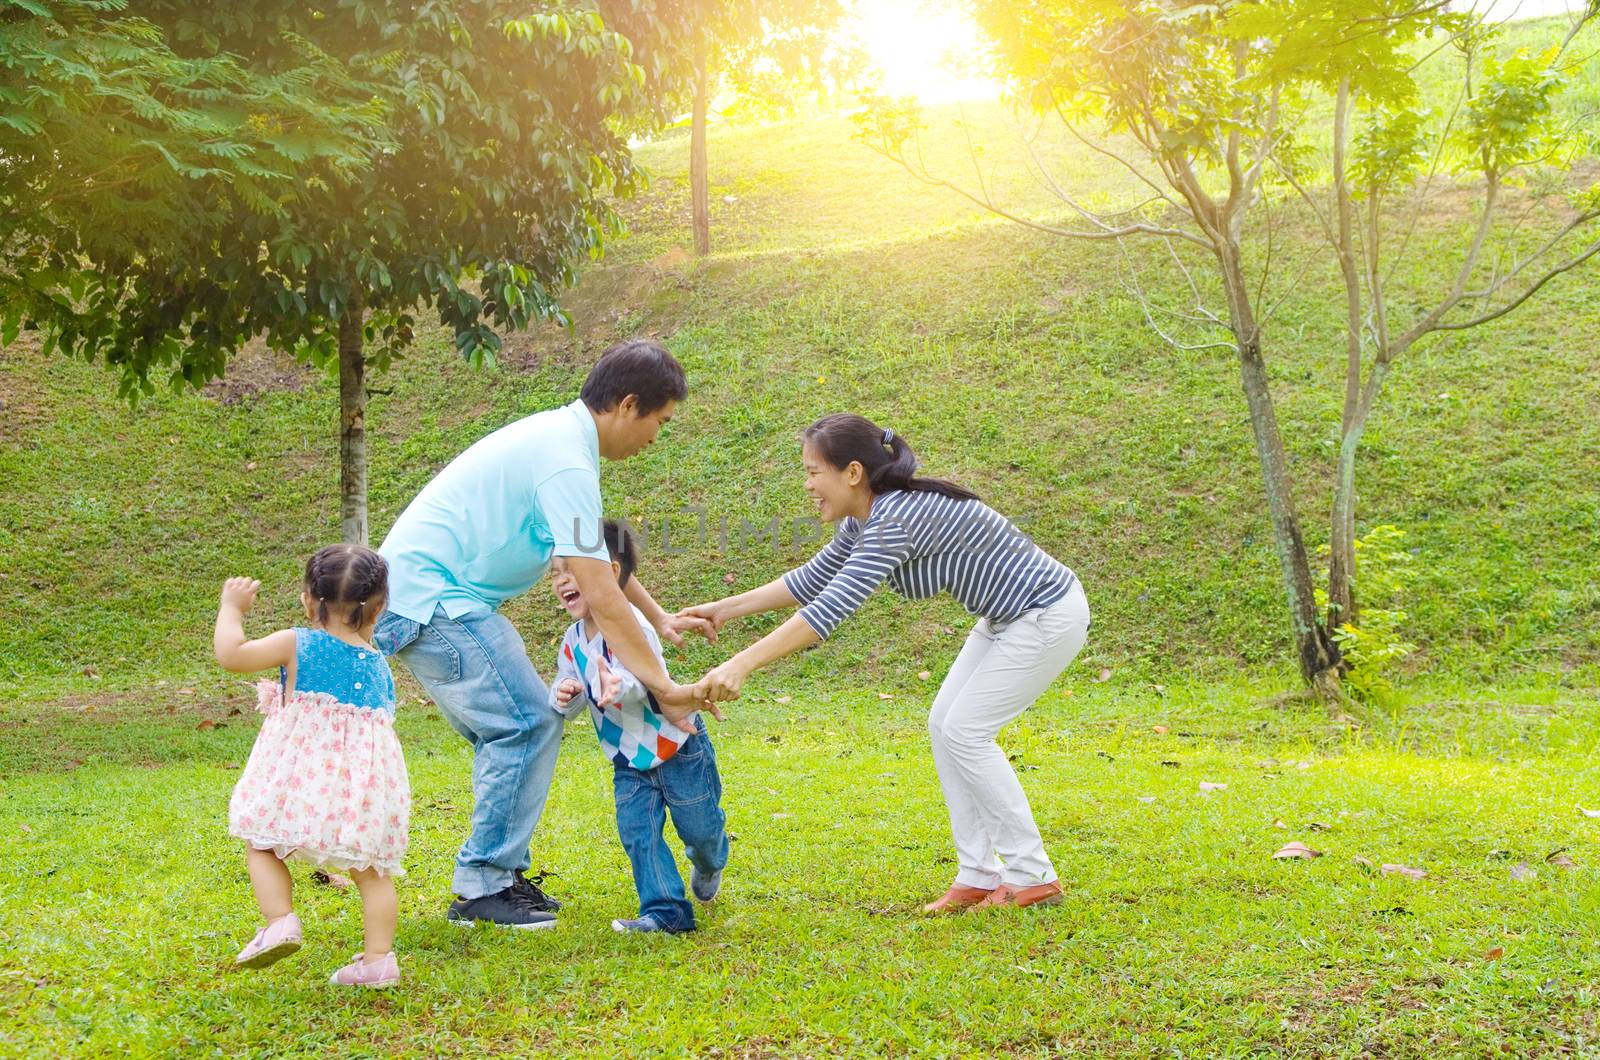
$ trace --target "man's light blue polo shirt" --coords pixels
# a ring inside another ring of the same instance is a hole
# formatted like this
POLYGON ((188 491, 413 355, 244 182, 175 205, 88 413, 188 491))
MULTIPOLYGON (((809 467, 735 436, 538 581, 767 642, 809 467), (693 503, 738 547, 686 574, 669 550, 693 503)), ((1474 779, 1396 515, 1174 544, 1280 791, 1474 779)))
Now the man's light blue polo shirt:
POLYGON ((520 419, 486 436, 458 456, 430 481, 398 518, 379 550, 389 563, 389 611, 426 625, 440 604, 451 619, 473 611, 490 610, 533 587, 544 574, 553 555, 604 558, 598 438, 593 416, 580 399, 569 405, 520 419))

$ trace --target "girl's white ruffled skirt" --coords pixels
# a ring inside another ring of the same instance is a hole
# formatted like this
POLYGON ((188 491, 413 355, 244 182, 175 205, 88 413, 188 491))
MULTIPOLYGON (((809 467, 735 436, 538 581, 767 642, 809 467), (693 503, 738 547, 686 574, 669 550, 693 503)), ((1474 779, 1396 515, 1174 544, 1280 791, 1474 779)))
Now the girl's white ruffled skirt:
POLYGON ((404 759, 388 711, 353 706, 321 693, 294 693, 285 702, 278 681, 265 679, 258 684, 258 708, 266 717, 229 804, 229 833, 255 848, 341 870, 374 869, 388 875, 402 875, 401 863, 406 847, 411 796, 404 759))

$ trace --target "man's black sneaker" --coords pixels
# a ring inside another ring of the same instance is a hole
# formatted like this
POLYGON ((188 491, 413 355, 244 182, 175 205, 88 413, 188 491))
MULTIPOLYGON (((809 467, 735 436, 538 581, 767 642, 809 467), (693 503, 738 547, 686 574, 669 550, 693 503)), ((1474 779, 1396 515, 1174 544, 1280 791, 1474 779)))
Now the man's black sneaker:
POLYGON ((520 870, 515 870, 512 888, 526 896, 534 909, 555 914, 561 907, 561 902, 545 893, 539 885, 545 877, 545 873, 538 873, 531 880, 520 870))
POLYGON ((458 898, 449 908, 446 916, 450 922, 463 926, 484 922, 507 928, 530 930, 554 927, 557 919, 554 914, 534 907, 530 899, 513 885, 493 894, 473 899, 458 898))

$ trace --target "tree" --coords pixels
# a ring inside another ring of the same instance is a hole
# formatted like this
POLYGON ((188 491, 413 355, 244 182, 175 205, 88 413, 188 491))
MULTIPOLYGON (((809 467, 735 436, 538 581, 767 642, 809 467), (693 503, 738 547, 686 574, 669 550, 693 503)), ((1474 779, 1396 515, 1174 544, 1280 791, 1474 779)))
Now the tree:
POLYGON ((692 223, 695 254, 706 255, 710 248, 709 178, 707 136, 710 105, 720 81, 726 79, 747 105, 784 108, 803 92, 817 88, 831 78, 842 78, 853 66, 854 56, 830 35, 846 11, 844 0, 784 0, 758 3, 753 0, 704 0, 699 10, 690 59, 691 113, 690 171, 692 223))
MULTIPOLYGON (((1073 139, 1131 177, 1146 197, 1117 214, 1089 209, 1040 163, 1038 170, 1079 224, 1041 222, 1007 212, 982 189, 967 189, 929 171, 916 145, 921 119, 913 106, 880 99, 861 119, 864 139, 924 181, 953 190, 992 211, 1053 235, 1118 245, 1141 238, 1161 241, 1183 282, 1185 304, 1176 308, 1150 296, 1132 269, 1129 281, 1153 330, 1181 349, 1229 348, 1238 360, 1287 599, 1298 666, 1303 677, 1326 696, 1336 695, 1341 658, 1334 629, 1353 618, 1354 507, 1353 466, 1361 431, 1393 354, 1378 354, 1366 384, 1361 383, 1360 347, 1384 327, 1368 327, 1359 298, 1350 300, 1347 357, 1345 429, 1334 509, 1334 551, 1329 614, 1321 615, 1266 369, 1265 329, 1284 292, 1274 289, 1274 231, 1294 196, 1317 202, 1305 176, 1315 165, 1315 108, 1335 92, 1333 210, 1321 214, 1349 279, 1358 260, 1375 276, 1380 226, 1375 222, 1358 257, 1351 211, 1356 185, 1378 192, 1403 185, 1416 155, 1406 143, 1423 128, 1415 111, 1420 50, 1486 39, 1491 29, 1481 18, 1410 0, 1226 0, 1219 4, 1176 0, 980 0, 975 7, 1020 103, 1044 119, 1059 121, 1073 139), (1343 168, 1351 99, 1361 99, 1375 117, 1356 171, 1343 168), (1172 331, 1221 331, 1227 339, 1185 342, 1172 331)), ((1555 80, 1517 59, 1482 81, 1465 137, 1487 172, 1540 159, 1540 151, 1514 147, 1518 136, 1543 126, 1555 80)), ((1508 306, 1458 323, 1464 327, 1492 319, 1595 251, 1591 249, 1542 273, 1525 273, 1549 248, 1537 250, 1473 289, 1490 211, 1486 211, 1451 293, 1400 337, 1408 342, 1451 325, 1445 316, 1466 301, 1511 297, 1508 306)), ((1576 231, 1594 216, 1580 204, 1562 225, 1561 235, 1576 231)), ((1370 302, 1382 321, 1382 284, 1354 277, 1379 293, 1370 302)), ((1379 195, 1365 199, 1370 216, 1381 216, 1379 195)), ((1295 284, 1315 259, 1302 263, 1288 282, 1295 284)))
POLYGON ((297 194, 296 164, 289 152, 312 152, 335 173, 363 168, 383 143, 382 111, 373 104, 373 88, 354 81, 343 66, 302 41, 291 43, 274 71, 251 70, 231 56, 186 57, 169 47, 162 30, 148 19, 120 14, 126 4, 104 0, 3 0, 0 4, 0 314, 8 345, 23 319, 48 320, 84 295, 84 266, 88 261, 130 259, 139 254, 180 254, 188 231, 217 225, 220 219, 251 206, 272 211, 280 198, 297 194), (280 144, 281 129, 295 129, 294 145, 280 144))
POLYGON ((318 9, 276 0, 244 5, 146 4, 141 11, 168 47, 194 62, 226 62, 257 79, 276 76, 303 50, 333 59, 365 91, 380 117, 379 134, 357 142, 361 165, 341 165, 328 145, 265 113, 238 113, 229 129, 251 127, 293 166, 294 187, 263 198, 181 186, 176 207, 194 217, 183 229, 124 248, 75 247, 92 272, 29 306, 29 322, 44 331, 46 346, 115 367, 127 395, 154 390, 153 373, 164 371, 174 385, 199 385, 224 373, 227 360, 250 337, 263 333, 270 345, 339 369, 342 521, 345 540, 366 541, 365 376, 368 365, 382 372, 412 340, 417 306, 433 307, 469 361, 490 359, 501 345, 497 329, 526 327, 535 318, 562 319, 556 296, 574 277, 574 260, 601 253, 607 234, 620 227, 610 197, 629 194, 640 182, 626 143, 626 131, 661 117, 661 104, 675 89, 665 58, 687 33, 675 7, 634 0, 585 4, 428 1, 415 5, 346 0, 318 9))

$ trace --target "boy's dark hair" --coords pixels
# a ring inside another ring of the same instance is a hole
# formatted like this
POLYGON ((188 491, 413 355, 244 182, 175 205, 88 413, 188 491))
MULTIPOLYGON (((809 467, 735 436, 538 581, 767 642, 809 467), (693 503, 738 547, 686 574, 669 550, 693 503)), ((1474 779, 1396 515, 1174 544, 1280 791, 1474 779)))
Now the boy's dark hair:
POLYGON ((387 562, 378 552, 364 546, 346 543, 323 547, 306 562, 304 582, 305 591, 317 601, 317 623, 322 626, 327 626, 330 605, 352 605, 346 620, 351 627, 358 629, 365 625, 367 619, 377 614, 387 597, 387 562))
POLYGON ((618 574, 618 586, 624 588, 637 568, 639 552, 636 538, 625 522, 606 518, 603 522, 603 535, 610 558, 621 565, 618 574))
POLYGON ((665 348, 653 340, 635 339, 617 343, 605 351, 591 370, 579 395, 593 413, 608 412, 630 395, 636 396, 639 416, 653 413, 671 401, 685 401, 688 392, 685 374, 681 366, 665 348))

